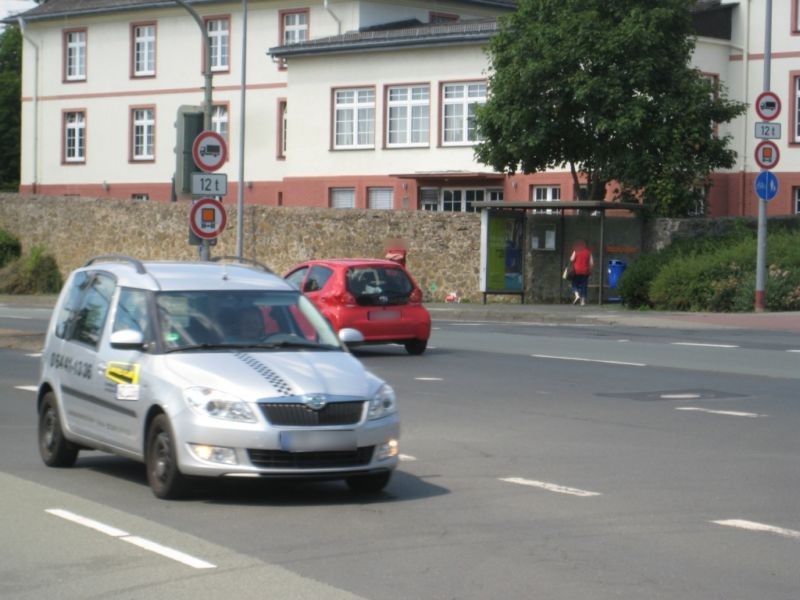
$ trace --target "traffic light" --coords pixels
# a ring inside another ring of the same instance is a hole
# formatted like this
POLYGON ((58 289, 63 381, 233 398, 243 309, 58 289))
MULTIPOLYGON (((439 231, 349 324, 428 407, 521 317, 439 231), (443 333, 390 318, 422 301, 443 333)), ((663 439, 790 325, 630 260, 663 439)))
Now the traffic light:
POLYGON ((193 142, 204 129, 204 114, 202 108, 197 106, 181 106, 178 110, 176 125, 176 142, 175 151, 176 159, 175 182, 175 189, 178 194, 189 194, 191 190, 191 174, 201 170, 195 164, 192 154, 193 142))

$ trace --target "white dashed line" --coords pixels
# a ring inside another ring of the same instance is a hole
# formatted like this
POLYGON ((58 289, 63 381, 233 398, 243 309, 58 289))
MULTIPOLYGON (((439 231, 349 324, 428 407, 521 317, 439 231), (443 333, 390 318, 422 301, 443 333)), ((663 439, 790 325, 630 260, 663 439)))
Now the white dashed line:
POLYGON ((697 399, 701 397, 701 394, 689 393, 678 393, 674 394, 661 394, 659 398, 666 399, 697 399))
POLYGON ((121 540, 196 569, 205 569, 216 568, 216 565, 176 550, 137 536, 131 535, 125 531, 62 509, 46 509, 45 512, 77 524, 94 530, 98 532, 121 540))
POLYGON ((800 353, 800 349, 789 349, 791 350, 787 350, 787 352, 794 353, 800 353))
POLYGON ((25 356, 34 358, 38 358, 42 357, 42 353, 28 353, 30 354, 25 354, 25 356))
POLYGON ((583 490, 575 488, 567 487, 561 485, 516 477, 499 478, 500 481, 543 489, 552 492, 583 497, 601 496, 601 493, 583 490))
POLYGON ((797 531, 746 520, 735 519, 727 520, 711 521, 712 523, 724 526, 738 528, 750 531, 763 532, 775 534, 787 538, 800 540, 800 531, 797 531))
POLYGON ((161 545, 146 539, 135 536, 121 538, 122 540, 175 561, 179 562, 196 569, 209 569, 216 568, 216 565, 202 560, 171 548, 161 545))
POLYGON ((533 354, 532 357, 539 358, 554 359, 572 361, 576 361, 597 363, 617 365, 643 367, 648 366, 644 363, 617 361, 594 359, 560 356, 537 354, 533 354))
POLYGON ((442 378, 434 377, 415 377, 415 380, 420 381, 443 381, 443 379, 442 378))
POLYGON ((714 348, 739 348, 739 345, 720 344, 702 343, 678 342, 673 342, 672 345, 685 346, 701 347, 714 348))
POLYGON ((38 387, 36 386, 15 386, 15 389, 18 389, 23 391, 27 391, 34 392, 38 391, 38 387))
POLYGON ((696 407, 675 407, 675 410, 701 412, 710 414, 754 418, 765 417, 768 415, 746 412, 718 410, 712 410, 696 407))
POLYGON ((419 460, 415 457, 410 455, 404 454, 400 454, 399 456, 399 460, 405 462, 413 462, 419 460))

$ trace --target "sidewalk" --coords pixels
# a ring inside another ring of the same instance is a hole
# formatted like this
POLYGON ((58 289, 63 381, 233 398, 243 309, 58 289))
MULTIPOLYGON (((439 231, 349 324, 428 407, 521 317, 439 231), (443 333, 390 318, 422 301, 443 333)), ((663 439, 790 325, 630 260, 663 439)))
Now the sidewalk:
POLYGON ((434 319, 468 321, 496 321, 559 324, 593 324, 622 325, 638 327, 727 329, 772 330, 800 333, 800 312, 727 313, 674 312, 629 310, 618 304, 575 306, 567 304, 553 305, 507 303, 471 304, 450 304, 433 303, 425 304, 434 319))
MULTIPOLYGON (((618 304, 575 306, 566 304, 554 305, 507 303, 465 304, 425 303, 434 320, 481 321, 556 324, 593 324, 682 329, 732 329, 791 332, 800 334, 800 312, 728 313, 698 313, 628 310, 618 304)), ((44 334, 34 334, 13 329, 0 329, 0 348, 12 348, 33 351, 39 351, 43 344, 44 334)), ((20 306, 53 307, 56 296, 16 296, 0 295, 0 307, 20 306)))

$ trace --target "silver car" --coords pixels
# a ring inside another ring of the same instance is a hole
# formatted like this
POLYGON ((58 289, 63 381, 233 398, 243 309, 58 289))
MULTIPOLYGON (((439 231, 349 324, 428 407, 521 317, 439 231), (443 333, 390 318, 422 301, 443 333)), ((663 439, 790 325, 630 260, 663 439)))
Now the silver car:
POLYGON ((386 486, 398 461, 399 422, 394 391, 349 353, 345 344, 364 340, 356 330, 341 330, 338 337, 310 301, 285 281, 261 266, 226 262, 141 262, 128 256, 96 257, 70 275, 61 293, 47 331, 38 396, 38 441, 43 462, 52 467, 72 467, 80 451, 93 448, 145 462, 148 481, 157 498, 175 498, 186 494, 192 477, 273 477, 344 479, 354 492, 378 492, 386 486))

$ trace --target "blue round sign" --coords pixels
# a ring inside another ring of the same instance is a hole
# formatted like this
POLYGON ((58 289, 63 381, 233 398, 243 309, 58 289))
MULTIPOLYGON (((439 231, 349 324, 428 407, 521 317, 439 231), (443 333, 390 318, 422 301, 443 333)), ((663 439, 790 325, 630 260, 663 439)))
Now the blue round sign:
POLYGON ((759 198, 766 201, 772 200, 777 194, 779 188, 778 179, 774 174, 769 171, 763 171, 756 177, 755 184, 756 192, 759 198))

